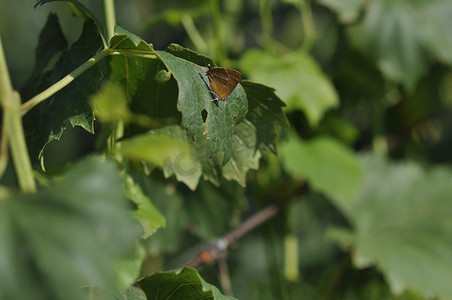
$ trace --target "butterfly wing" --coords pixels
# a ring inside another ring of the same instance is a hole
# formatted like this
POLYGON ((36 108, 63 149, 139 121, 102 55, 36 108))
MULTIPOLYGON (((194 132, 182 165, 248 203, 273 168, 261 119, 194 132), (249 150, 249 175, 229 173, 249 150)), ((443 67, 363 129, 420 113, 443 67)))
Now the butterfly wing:
POLYGON ((231 94, 240 81, 242 76, 240 72, 232 69, 220 68, 210 68, 206 73, 208 78, 211 89, 222 99, 224 99, 231 94))

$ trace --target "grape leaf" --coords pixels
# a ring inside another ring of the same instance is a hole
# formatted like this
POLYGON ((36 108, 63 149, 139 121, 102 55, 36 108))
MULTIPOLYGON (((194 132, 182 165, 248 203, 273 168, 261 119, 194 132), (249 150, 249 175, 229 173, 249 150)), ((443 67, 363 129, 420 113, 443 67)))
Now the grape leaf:
POLYGON ((333 86, 326 76, 322 72, 320 68, 314 60, 305 53, 301 52, 292 53, 285 56, 275 56, 269 53, 259 50, 248 50, 240 61, 240 65, 251 80, 276 88, 276 93, 287 105, 287 110, 294 110, 299 109, 303 111, 311 124, 316 125, 322 117, 326 110, 338 105, 338 98, 333 86))
POLYGON ((281 144, 280 151, 281 159, 286 171, 296 177, 306 178, 311 186, 316 190, 324 193, 330 197, 336 199, 348 199, 357 193, 362 183, 363 175, 362 168, 358 161, 348 149, 331 139, 325 138, 319 138, 308 141, 304 141, 300 139, 293 133, 287 142, 281 144))
POLYGON ((126 175, 124 182, 125 193, 126 197, 136 204, 137 210, 134 212, 136 217, 142 226, 144 233, 142 237, 146 238, 153 234, 158 228, 166 226, 166 222, 164 217, 157 209, 153 204, 149 198, 144 194, 140 187, 133 179, 130 175, 126 175))
POLYGON ((160 272, 154 274, 139 281, 138 283, 142 290, 145 292, 148 299, 153 299, 158 300, 162 299, 171 300, 193 300, 197 299, 202 300, 212 299, 225 300, 231 300, 236 299, 231 297, 222 295, 216 287, 205 282, 199 275, 195 269, 191 268, 185 268, 180 271, 160 272))
POLYGON ((167 52, 175 56, 185 60, 190 61, 200 66, 207 66, 209 63, 212 67, 213 66, 215 65, 213 60, 210 58, 204 55, 198 53, 188 48, 181 47, 180 45, 176 44, 170 44, 165 50, 165 52, 167 52))
MULTIPOLYGON (((93 133, 94 114, 88 100, 89 96, 97 91, 97 86, 102 77, 102 73, 98 65, 95 65, 78 77, 70 84, 36 107, 24 116, 24 126, 26 131, 28 146, 32 157, 42 158, 43 150, 46 145, 51 141, 60 138, 65 129, 68 121, 73 126, 80 126, 89 132, 93 133)), ((43 90, 62 78, 93 56, 102 46, 102 42, 97 28, 92 20, 87 20, 84 24, 81 36, 71 47, 68 52, 62 55, 52 70, 43 75, 40 89, 43 90)))
POLYGON ((420 14, 422 25, 418 27, 423 37, 425 47, 440 61, 448 64, 452 64, 452 52, 447 50, 452 48, 452 37, 450 33, 450 29, 452 25, 451 14, 452 16, 452 2, 445 0, 437 0, 433 1, 427 1, 425 7, 416 11, 420 14))
POLYGON ((115 300, 147 300, 145 293, 140 289, 132 286, 133 287, 130 287, 115 294, 115 300))
POLYGON ((115 265, 116 275, 116 281, 119 288, 123 289, 128 287, 134 284, 139 277, 142 269, 142 265, 144 260, 146 256, 146 251, 144 247, 141 243, 137 242, 133 256, 127 257, 129 258, 119 260, 115 265))
POLYGON ((384 0, 380 1, 371 1, 363 23, 355 27, 351 32, 351 36, 355 44, 369 54, 375 59, 380 70, 388 77, 393 80, 399 81, 409 88, 413 88, 416 82, 423 74, 427 66, 427 59, 423 46, 422 30, 418 30, 420 23, 419 15, 422 14, 423 8, 419 1, 397 1, 384 0))
POLYGON ((84 4, 77 0, 38 0, 38 3, 35 4, 35 8, 40 5, 41 6, 46 3, 53 2, 67 2, 71 3, 76 7, 77 7, 79 12, 84 15, 85 19, 92 19, 96 24, 99 29, 100 34, 101 32, 101 37, 104 42, 105 40, 106 35, 102 24, 96 17, 84 4))
POLYGON ((255 128, 251 123, 246 120, 245 121, 237 125, 234 131, 232 153, 231 159, 221 168, 222 175, 229 180, 235 180, 244 187, 246 184, 246 176, 249 169, 257 170, 259 165, 259 160, 261 156, 261 152, 256 149, 257 142, 256 137, 257 139, 255 128))
POLYGON ((154 165, 160 166, 163 168, 165 176, 168 177, 175 174, 177 179, 183 182, 192 189, 196 188, 202 171, 200 163, 195 159, 192 144, 187 141, 191 138, 181 132, 182 130, 177 126, 172 126, 169 131, 156 130, 143 134, 124 139, 120 142, 118 150, 125 157, 130 159, 141 160, 154 165))
POLYGON ((84 291, 80 288, 90 285, 94 285, 111 292, 116 288, 114 266, 115 261, 130 255, 140 234, 139 225, 132 219, 128 210, 128 201, 124 198, 120 180, 112 164, 96 159, 89 159, 71 168, 70 172, 54 184, 34 194, 16 194, 0 201, 0 271, 2 283, 0 291, 0 299, 84 299, 84 291))
MULTIPOLYGON (((245 187, 246 175, 249 169, 257 169, 259 160, 261 156, 261 151, 269 151, 276 152, 275 145, 277 139, 288 124, 282 109, 283 103, 277 98, 272 89, 258 84, 245 81, 243 85, 250 96, 250 109, 245 119, 234 128, 231 159, 223 166, 215 159, 211 157, 207 137, 202 136, 195 140, 185 131, 176 126, 168 126, 153 130, 148 133, 169 137, 190 145, 190 151, 181 151, 187 147, 177 146, 175 155, 171 156, 166 154, 166 160, 163 169, 166 177, 176 174, 177 179, 187 184, 192 190, 196 189, 201 173, 204 178, 219 186, 222 176, 230 180, 235 180, 245 187)), ((152 149, 153 145, 149 144, 150 149, 145 151, 138 150, 138 153, 153 153, 152 149)), ((169 150, 163 153, 172 153, 169 150)), ((161 157, 160 161, 165 160, 161 157)))
POLYGON ((176 174, 177 179, 184 182, 192 189, 196 188, 201 174, 217 185, 222 175, 229 179, 237 180, 241 185, 245 185, 245 175, 250 168, 257 169, 260 156, 259 150, 269 150, 275 152, 275 141, 287 123, 281 108, 284 104, 274 94, 273 90, 261 85, 245 82, 247 91, 253 98, 252 109, 247 113, 245 122, 239 123, 245 116, 247 104, 246 98, 236 98, 244 96, 244 89, 240 86, 229 96, 226 102, 221 101, 219 107, 215 107, 206 85, 205 70, 192 62, 207 64, 213 62, 209 58, 192 51, 173 44, 164 51, 154 52, 153 48, 138 37, 118 27, 117 34, 111 41, 112 48, 129 51, 134 54, 113 57, 110 65, 112 69, 110 80, 123 86, 132 111, 136 115, 143 112, 150 117, 177 117, 177 106, 182 113, 181 126, 188 129, 189 133, 182 131, 177 127, 168 126, 148 132, 152 134, 166 136, 190 144, 194 151, 195 157, 183 147, 175 147, 179 150, 177 155, 167 155, 156 160, 150 157, 156 152, 152 144, 144 140, 153 138, 142 136, 140 142, 130 147, 130 138, 123 141, 128 149, 128 158, 141 159, 162 166, 166 177, 176 174), (163 64, 156 58, 156 54, 163 59, 170 72, 166 72, 163 64), (184 87, 184 92, 180 91, 180 86, 184 87), (224 164, 223 173, 219 170, 224 164), (203 119, 203 112, 207 113, 203 119))
POLYGON ((261 84, 256 83, 249 81, 242 81, 242 85, 244 88, 248 98, 249 107, 245 122, 254 128, 254 134, 256 138, 256 149, 263 151, 270 151, 276 154, 276 140, 282 135, 284 130, 288 127, 289 123, 282 109, 286 105, 277 96, 274 89, 261 84))
POLYGON ((196 138, 206 133, 212 153, 220 155, 219 160, 223 165, 232 157, 232 147, 234 127, 237 124, 245 117, 248 109, 246 95, 240 83, 231 94, 227 97, 227 101, 220 101, 218 108, 214 103, 207 87, 206 87, 208 80, 204 73, 208 70, 188 61, 180 58, 165 51, 156 51, 161 58, 178 83, 179 91, 177 108, 182 114, 181 126, 188 129, 191 134, 196 138), (204 126, 202 114, 203 109, 207 111, 207 118, 204 126))
POLYGON ((45 25, 40 34, 37 47, 35 53, 35 65, 31 75, 30 76, 21 91, 21 96, 23 100, 27 100, 36 94, 36 89, 44 71, 49 64, 52 58, 66 50, 68 46, 67 41, 61 28, 57 15, 51 13, 48 17, 45 25))
POLYGON ((452 191, 450 180, 452 173, 448 168, 436 167, 427 171, 414 163, 391 163, 380 157, 368 155, 362 159, 366 171, 365 182, 358 195, 349 199, 333 198, 335 202, 353 225, 353 229, 333 232, 330 234, 348 247, 353 246, 355 265, 364 267, 374 263, 383 273, 394 291, 399 293, 407 289, 418 291, 427 297, 452 298, 452 272, 450 266, 452 262, 452 218, 452 202, 450 198, 452 191))
MULTIPOLYGON (((246 173, 250 168, 257 169, 260 156, 260 152, 255 150, 255 141, 253 138, 253 132, 248 124, 239 124, 236 128, 233 143, 231 159, 223 166, 210 156, 209 144, 205 137, 201 137, 194 141, 191 138, 189 134, 178 126, 169 126, 150 131, 148 134, 163 138, 175 140, 186 144, 185 146, 179 145, 174 148, 174 152, 168 151, 164 152, 164 157, 161 157, 160 161, 165 161, 162 165, 165 176, 168 177, 175 174, 178 180, 182 181, 193 190, 197 187, 201 173, 205 179, 219 186, 222 174, 226 178, 235 180, 244 186, 246 173)), ((151 148, 155 147, 156 143, 148 144, 151 148)))
POLYGON ((363 7, 366 1, 367 0, 320 0, 320 3, 331 8, 331 9, 336 11, 339 15, 341 21, 345 23, 350 23, 356 20, 359 15, 360 11, 363 7))
POLYGON ((121 86, 124 90, 132 112, 138 114, 145 114, 152 118, 164 118, 173 117, 180 120, 180 113, 176 110, 178 89, 176 81, 167 74, 164 64, 160 60, 151 46, 137 36, 125 30, 118 26, 115 27, 115 36, 110 40, 111 49, 124 50, 123 55, 115 55, 110 58, 110 70, 109 81, 121 86))
POLYGON ((96 118, 100 121, 105 123, 116 124, 121 121, 127 122, 135 119, 134 118, 127 105, 127 101, 123 89, 117 85, 114 84, 109 80, 102 88, 99 93, 97 93, 91 97, 91 103, 95 112, 96 118))

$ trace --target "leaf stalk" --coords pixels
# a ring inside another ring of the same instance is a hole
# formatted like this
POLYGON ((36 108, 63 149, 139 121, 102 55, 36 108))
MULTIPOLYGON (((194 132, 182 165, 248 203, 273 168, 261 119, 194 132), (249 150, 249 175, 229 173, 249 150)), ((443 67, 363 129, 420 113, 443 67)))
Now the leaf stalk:
POLYGON ((98 53, 73 71, 51 86, 45 90, 33 97, 22 105, 21 110, 22 117, 24 115, 33 108, 42 102, 62 89, 87 70, 94 65, 104 58, 110 53, 110 49, 104 49, 98 53))
POLYGON ((0 170, 2 174, 6 165, 6 159, 7 143, 9 142, 12 157, 19 185, 22 191, 27 192, 34 192, 36 189, 36 184, 34 180, 31 164, 28 153, 23 130, 20 113, 20 95, 16 92, 13 89, 7 67, 1 40, 0 38, 0 100, 3 110, 3 131, 2 142, 1 149, 2 151, 0 159, 3 170, 0 170))

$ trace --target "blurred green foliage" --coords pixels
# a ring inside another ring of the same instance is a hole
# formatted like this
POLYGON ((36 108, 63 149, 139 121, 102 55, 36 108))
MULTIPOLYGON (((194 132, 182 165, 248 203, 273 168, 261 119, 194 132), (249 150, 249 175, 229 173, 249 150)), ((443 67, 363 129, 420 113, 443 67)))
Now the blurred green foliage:
MULTIPOLYGON (((118 27, 114 39, 104 38, 115 52, 23 117, 31 162, 39 173, 38 155, 49 172, 36 175, 42 186, 37 194, 25 195, 15 190, 14 167, 10 164, 0 183, 0 281, 8 285, 0 290, 0 299, 27 299, 29 287, 40 291, 37 299, 64 299, 64 288, 98 283, 108 294, 145 276, 137 286, 116 293, 116 299, 143 299, 155 296, 155 282, 164 282, 165 288, 194 287, 168 299, 225 298, 216 288, 239 299, 451 299, 452 260, 450 170, 452 139, 451 105, 452 95, 452 2, 448 0, 415 1, 367 0, 250 0, 158 1, 115 1, 118 27), (278 216, 236 242, 224 260, 199 269, 201 277, 193 269, 155 273, 177 268, 193 258, 203 246, 237 226, 258 210, 275 202, 282 207, 278 216), (207 63, 241 70, 244 79, 228 100, 215 107, 202 80, 207 63), (78 163, 85 155, 106 155, 112 162, 78 163), (141 240, 132 220, 131 214, 142 227, 141 240)), ((102 1, 82 1, 98 20, 97 24, 80 16, 76 5, 55 1, 34 9, 31 0, 0 1, 0 34, 14 88, 20 91, 24 102, 85 62, 103 47, 98 25, 105 23, 102 1)), ((89 292, 100 300, 103 291, 89 292)))

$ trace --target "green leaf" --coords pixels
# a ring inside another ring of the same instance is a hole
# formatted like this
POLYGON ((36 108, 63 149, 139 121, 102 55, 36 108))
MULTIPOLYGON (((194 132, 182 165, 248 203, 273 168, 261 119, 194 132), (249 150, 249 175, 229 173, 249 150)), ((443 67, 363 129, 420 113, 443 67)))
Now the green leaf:
POLYGON ((197 185, 202 172, 201 165, 196 159, 189 137, 184 134, 180 128, 175 125, 169 134, 161 134, 159 130, 151 131, 145 134, 138 135, 121 141, 118 146, 118 151, 128 159, 142 160, 155 165, 163 167, 166 178, 175 174, 177 179, 187 184, 190 188, 195 189, 197 185))
POLYGON ((167 52, 175 56, 180 58, 194 63, 200 66, 206 66, 209 64, 213 66, 215 65, 213 60, 207 56, 198 53, 188 48, 185 48, 177 44, 170 44, 165 50, 165 52, 167 52))
POLYGON ((410 89, 414 88, 416 82, 423 74, 427 67, 427 57, 423 48, 422 28, 420 16, 425 8, 421 1, 400 1, 382 0, 380 1, 372 1, 369 6, 363 24, 356 27, 352 32, 351 36, 353 40, 358 46, 375 59, 380 70, 390 79, 401 82, 410 89))
POLYGON ((40 80, 44 71, 49 65, 50 61, 57 55, 62 53, 63 51, 67 50, 68 44, 60 25, 57 14, 50 13, 48 17, 46 24, 41 31, 38 42, 38 45, 35 51, 35 64, 32 73, 21 91, 21 96, 23 100, 27 100, 38 93, 36 90, 40 80))
POLYGON ((91 19, 95 22, 97 27, 98 27, 101 34, 101 38, 105 41, 106 34, 102 24, 96 17, 84 4, 77 0, 38 0, 38 4, 35 4, 35 8, 40 5, 42 6, 44 4, 50 2, 67 2, 71 3, 76 7, 78 8, 78 12, 80 12, 87 19, 91 19))
POLYGON ((244 187, 246 184, 246 178, 247 172, 251 169, 257 170, 259 166, 259 160, 262 154, 257 149, 256 131, 254 125, 247 121, 243 122, 236 126, 234 136, 231 159, 221 168, 222 176, 229 180, 235 180, 244 187))
POLYGON ((452 2, 445 0, 419 1, 397 1, 384 0, 370 2, 363 23, 353 28, 350 35, 355 44, 362 49, 376 60, 379 68, 388 78, 402 83, 412 91, 417 82, 425 72, 432 57, 446 63, 452 63, 452 54, 448 50, 452 44, 452 38, 449 33, 449 29, 452 25, 450 15, 452 11, 452 2))
POLYGON ((310 141, 303 141, 293 134, 287 142, 282 144, 280 148, 281 159, 286 171, 297 178, 306 178, 310 185, 316 190, 324 193, 334 199, 350 199, 358 192, 363 180, 363 172, 360 164, 353 154, 345 147, 333 140, 325 137, 321 138, 317 138, 310 141))
POLYGON ((297 52, 282 56, 275 56, 260 50, 248 50, 242 58, 240 64, 245 72, 251 80, 276 88, 276 93, 287 105, 287 110, 302 110, 311 124, 316 125, 322 117, 325 111, 338 105, 337 95, 331 83, 314 60, 304 52, 297 52))
POLYGON ((166 71, 165 66, 155 53, 151 46, 137 36, 125 30, 118 26, 115 29, 116 34, 110 41, 111 49, 123 50, 122 55, 115 55, 110 58, 110 69, 111 71, 108 80, 121 86, 125 92, 131 111, 136 114, 145 114, 150 117, 161 118, 167 118, 169 117, 180 118, 180 114, 177 110, 177 98, 178 90, 176 81, 168 76, 164 76, 166 71))
POLYGON ((157 209, 153 204, 149 198, 144 194, 140 187, 133 179, 130 175, 126 175, 124 182, 125 193, 126 197, 132 201, 137 206, 137 210, 134 212, 136 217, 142 226, 144 231, 143 238, 146 238, 153 234, 158 228, 166 226, 166 222, 164 217, 157 209))
MULTIPOLYGON (((95 65, 77 78, 67 86, 42 103, 25 115, 24 120, 24 124, 26 131, 28 144, 32 157, 42 158, 44 147, 51 141, 60 138, 65 129, 68 122, 73 126, 80 126, 90 133, 93 133, 94 114, 88 100, 89 96, 97 91, 97 86, 102 76, 99 65, 95 65)), ((71 47, 69 51, 60 57, 54 68, 43 76, 41 90, 46 88, 61 79, 90 58, 102 47, 102 42, 97 28, 92 20, 87 20, 84 25, 82 33, 80 37, 71 47)))
POLYGON ((270 151, 276 154, 276 142, 278 138, 289 125, 286 117, 282 109, 286 105, 275 94, 272 88, 256 83, 249 81, 242 81, 242 85, 244 88, 248 98, 248 105, 249 107, 245 122, 248 125, 254 127, 256 139, 256 149, 260 149, 262 151, 270 151))
MULTIPOLYGON (((245 185, 246 174, 250 168, 257 169, 260 156, 260 151, 256 150, 256 135, 253 127, 247 122, 243 122, 235 127, 235 133, 233 137, 232 152, 232 158, 222 167, 215 158, 210 156, 209 144, 207 138, 203 136, 194 141, 186 131, 177 126, 169 126, 151 131, 147 134, 178 141, 179 143, 174 148, 173 152, 166 150, 161 155, 160 161, 164 161, 164 164, 160 164, 163 168, 165 176, 168 177, 175 174, 177 179, 183 182, 193 190, 196 189, 201 173, 204 179, 208 180, 218 186, 222 176, 230 180, 235 180, 243 186, 245 185)), ((143 151, 150 156, 152 144, 149 144, 149 150, 143 151)), ((140 150, 137 150, 138 153, 144 153, 140 150)))
POLYGON ((146 294, 147 298, 158 300, 162 299, 169 300, 196 300, 194 299, 205 300, 209 299, 216 300, 233 300, 234 298, 222 295, 216 287, 205 282, 199 275, 195 269, 191 268, 185 268, 180 271, 160 272, 154 274, 139 281, 138 284, 146 294))
POLYGON ((433 55, 435 57, 439 60, 448 64, 452 64, 452 52, 448 50, 452 48, 452 37, 450 33, 450 29, 452 26, 452 21, 451 17, 452 11, 452 3, 447 0, 426 1, 426 7, 417 11, 421 13, 422 22, 423 26, 418 26, 424 40, 424 44, 433 55))
POLYGON ((152 47, 149 45, 143 40, 138 36, 124 29, 118 25, 116 25, 115 28, 115 35, 112 39, 110 44, 110 48, 115 49, 125 49, 130 48, 128 49, 133 49, 133 48, 125 46, 130 41, 137 47, 144 48, 143 50, 151 50, 152 52, 152 47), (126 39, 123 38, 126 37, 126 39), (140 46, 141 43, 141 47, 140 46))
POLYGON ((16 194, 0 201, 0 276, 2 283, 0 299, 85 299, 82 287, 95 285, 107 291, 112 291, 116 288, 114 266, 115 261, 130 255, 140 234, 139 226, 130 216, 126 200, 122 194, 122 186, 116 171, 110 164, 93 158, 73 167, 69 173, 56 183, 34 194, 16 194))
POLYGON ((452 263, 452 218, 452 202, 450 198, 452 191, 450 180, 452 173, 448 168, 433 168, 427 172, 416 163, 391 163, 380 157, 368 156, 363 159, 366 172, 365 182, 358 196, 348 200, 338 198, 334 199, 353 226, 353 230, 347 234, 343 232, 335 236, 341 241, 354 247, 354 261, 357 266, 367 266, 374 263, 383 273, 394 291, 399 292, 408 289, 418 291, 427 297, 452 298, 452 271, 450 267, 452 263))
POLYGON ((132 119, 133 117, 127 105, 127 101, 123 89, 109 80, 102 88, 100 92, 96 94, 91 97, 91 103, 94 108, 96 117, 101 121, 109 123, 116 124, 121 121, 127 121, 132 119))
MULTIPOLYGON (((188 129, 195 138, 199 138, 205 131, 212 153, 219 155, 219 160, 223 165, 232 157, 232 147, 234 128, 246 115, 248 107, 246 95, 240 83, 235 89, 227 98, 227 101, 220 101, 218 108, 214 103, 206 85, 208 80, 204 73, 208 70, 191 62, 173 55, 165 51, 156 51, 161 58, 178 83, 179 91, 177 108, 182 114, 181 126, 188 129), (202 114, 203 110, 207 111, 207 118, 204 125, 202 114)), ((191 50, 187 55, 193 54, 191 50)))
POLYGON ((249 110, 245 120, 236 126, 234 132, 233 153, 230 161, 222 167, 222 175, 229 180, 235 180, 244 187, 246 184, 246 175, 249 169, 257 170, 259 166, 259 160, 261 156, 261 151, 270 151, 276 154, 276 142, 279 137, 288 126, 288 122, 285 115, 282 110, 284 103, 274 94, 274 90, 266 86, 248 81, 243 81, 242 84, 247 94, 249 105, 249 110))
MULTIPOLYGON (((144 160, 162 167, 166 177, 173 175, 192 189, 196 188, 201 174, 213 183, 218 184, 222 175, 226 178, 236 180, 244 187, 246 175, 249 169, 257 169, 261 150, 269 150, 275 152, 275 143, 283 128, 287 126, 287 121, 281 109, 283 104, 270 88, 249 82, 244 82, 251 101, 250 108, 245 121, 234 126, 243 116, 236 117, 230 113, 237 101, 229 99, 227 103, 222 102, 218 108, 213 104, 205 83, 201 78, 204 74, 204 70, 185 59, 204 64, 210 63, 211 59, 176 45, 171 45, 166 51, 158 53, 177 69, 184 64, 194 77, 195 83, 191 84, 189 76, 180 71, 179 83, 187 86, 187 95, 191 92, 208 97, 204 100, 208 105, 205 124, 202 115, 203 109, 193 112, 193 106, 197 103, 188 96, 180 95, 179 102, 192 100, 186 105, 192 111, 189 119, 196 115, 192 121, 199 118, 201 134, 193 139, 193 130, 189 134, 176 126, 169 126, 154 130, 148 133, 176 139, 182 143, 172 148, 180 150, 171 152, 175 155, 166 155, 167 149, 160 153, 153 148, 160 143, 154 137, 141 135, 135 138, 123 140, 121 151, 129 158, 144 160), (194 151, 190 151, 183 145, 188 143, 194 151), (227 151, 215 151, 217 146, 227 151), (230 161, 224 161, 228 156, 230 161), (221 173, 220 166, 224 165, 221 173)), ((171 82, 177 83, 173 78, 168 79, 167 74, 156 59, 125 55, 116 57, 111 66, 116 69, 109 79, 123 86, 132 111, 144 112, 151 117, 162 117, 175 116, 174 111, 176 107, 166 109, 164 105, 168 105, 174 98, 173 92, 177 92, 177 86, 173 87, 171 82), (157 99, 150 99, 151 95, 155 95, 157 99), (157 90, 152 91, 152 84, 157 90), (152 109, 148 108, 157 105, 152 109)), ((111 44, 116 49, 135 51, 148 55, 155 55, 152 49, 140 39, 122 30, 112 39, 111 44)), ((184 123, 184 117, 182 117, 182 127, 184 123)))
POLYGON ((350 23, 356 20, 359 16, 361 10, 366 2, 366 0, 319 0, 322 4, 337 12, 339 15, 340 20, 344 23, 350 23))
POLYGON ((174 142, 175 147, 171 151, 167 150, 164 152, 165 156, 163 163, 158 164, 163 168, 165 177, 176 176, 177 180, 184 182, 192 190, 196 189, 199 182, 200 177, 203 172, 202 160, 208 159, 208 145, 204 144, 204 150, 200 148, 198 142, 194 142, 185 130, 177 126, 168 126, 162 128, 150 131, 148 134, 162 139, 169 139, 174 142))
POLYGON ((137 278, 139 278, 143 262, 146 256, 146 252, 144 247, 139 243, 137 242, 133 256, 121 260, 116 262, 115 266, 117 277, 116 281, 120 288, 124 288, 128 287, 132 285, 136 282, 137 278))
POLYGON ((131 286, 133 287, 130 287, 117 293, 115 297, 115 300, 145 300, 147 299, 145 294, 141 289, 131 286))

